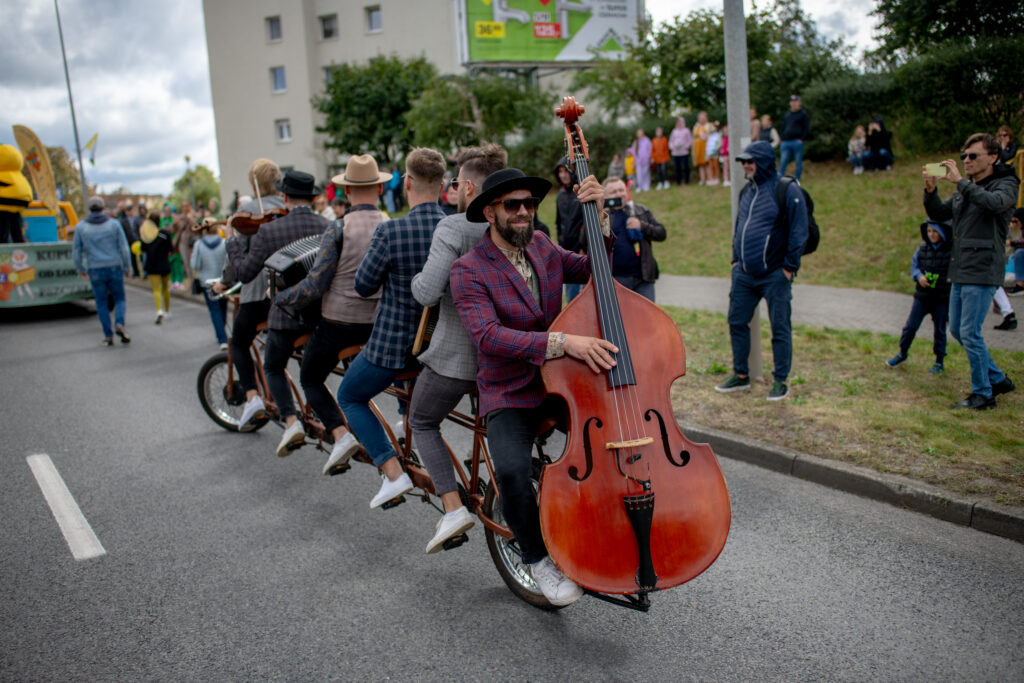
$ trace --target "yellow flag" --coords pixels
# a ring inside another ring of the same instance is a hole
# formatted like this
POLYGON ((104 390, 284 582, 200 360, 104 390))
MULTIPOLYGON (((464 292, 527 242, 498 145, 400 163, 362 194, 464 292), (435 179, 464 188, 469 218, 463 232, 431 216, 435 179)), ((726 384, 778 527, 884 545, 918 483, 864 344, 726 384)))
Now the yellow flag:
POLYGON ((83 148, 90 151, 89 161, 91 165, 94 165, 95 155, 95 145, 97 141, 98 137, 98 132, 92 136, 92 137, 86 144, 83 148))
POLYGON ((34 132, 22 125, 12 126, 16 142, 24 157, 29 174, 39 199, 50 211, 56 211, 58 202, 54 177, 50 163, 48 152, 34 132))

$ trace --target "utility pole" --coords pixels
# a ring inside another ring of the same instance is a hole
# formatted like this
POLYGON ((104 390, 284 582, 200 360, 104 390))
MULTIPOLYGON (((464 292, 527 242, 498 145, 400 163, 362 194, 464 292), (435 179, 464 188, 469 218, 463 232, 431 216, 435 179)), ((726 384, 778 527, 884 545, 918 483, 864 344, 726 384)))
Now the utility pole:
MULTIPOLYGON (((742 0, 724 0, 723 22, 726 75, 727 113, 730 131, 730 155, 732 159, 750 143, 750 114, 748 63, 744 13, 742 0)), ((763 376, 761 345, 759 304, 755 309, 750 325, 751 339, 750 352, 748 360, 751 381, 761 380, 763 376)), ((739 194, 745 183, 735 174, 738 164, 730 168, 731 188, 731 206, 732 226, 736 226, 739 194)))
POLYGON ((88 190, 85 175, 74 108, 68 68, 64 43, 62 29, 57 0, 54 0, 62 56, 70 107, 76 149, 78 158, 83 207, 84 211, 88 195, 88 190))

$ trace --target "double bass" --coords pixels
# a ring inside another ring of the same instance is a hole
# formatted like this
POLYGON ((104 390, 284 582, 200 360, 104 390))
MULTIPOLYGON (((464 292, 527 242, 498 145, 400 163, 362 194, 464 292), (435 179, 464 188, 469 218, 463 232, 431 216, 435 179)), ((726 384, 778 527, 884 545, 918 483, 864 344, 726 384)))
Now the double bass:
MULTIPOLYGON (((613 280, 595 201, 583 204, 584 223, 590 256, 591 280, 551 324, 550 330, 604 338, 619 347, 615 368, 597 375, 587 365, 564 357, 544 363, 541 373, 547 391, 564 399, 569 414, 564 456, 543 469, 538 493, 541 528, 550 556, 564 574, 596 596, 643 610, 650 592, 670 588, 695 578, 714 562, 724 546, 730 528, 731 508, 726 482, 710 445, 690 442, 674 419, 669 395, 672 382, 685 374, 685 349, 678 327, 657 305, 613 280), (623 600, 600 594, 628 596, 623 600)), ((589 176, 587 144, 577 122, 584 109, 568 96, 555 113, 564 120, 569 157, 579 179, 589 176)))

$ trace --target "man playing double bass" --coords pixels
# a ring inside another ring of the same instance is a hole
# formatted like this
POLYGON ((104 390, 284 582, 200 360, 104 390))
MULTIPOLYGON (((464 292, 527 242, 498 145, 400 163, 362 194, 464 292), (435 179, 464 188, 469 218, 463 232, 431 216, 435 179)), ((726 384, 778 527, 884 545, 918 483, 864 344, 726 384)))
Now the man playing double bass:
MULTIPOLYGON (((477 246, 453 263, 450 283, 458 312, 478 350, 477 384, 480 410, 486 417, 488 440, 505 517, 520 546, 523 559, 547 600, 555 606, 568 605, 582 596, 582 589, 561 573, 548 556, 541 532, 537 503, 531 480, 531 457, 536 431, 543 417, 537 409, 546 395, 539 370, 545 361, 565 355, 585 362, 596 374, 613 368, 616 346, 604 339, 546 331, 562 308, 562 282, 585 283, 590 275, 589 257, 564 250, 542 234, 532 231, 536 207, 552 186, 547 179, 526 176, 520 169, 503 169, 487 177, 478 196, 470 203, 466 216, 472 222, 487 222, 490 226, 477 246)), ((584 203, 603 199, 603 189, 594 176, 587 177, 577 188, 578 199, 584 203)), ((608 215, 600 210, 602 231, 609 238, 608 215)))

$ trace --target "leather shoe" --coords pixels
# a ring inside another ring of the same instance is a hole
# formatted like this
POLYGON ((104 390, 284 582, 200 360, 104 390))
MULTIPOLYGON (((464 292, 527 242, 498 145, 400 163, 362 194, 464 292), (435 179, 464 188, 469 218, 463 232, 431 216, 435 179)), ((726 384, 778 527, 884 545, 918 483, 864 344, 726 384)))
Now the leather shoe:
POLYGON ((1014 391, 1016 386, 1008 376, 1004 375, 1004 379, 999 383, 992 385, 993 398, 996 396, 1014 391))
POLYGON ((961 401, 952 405, 951 408, 968 408, 976 410, 981 410, 995 408, 997 404, 994 397, 985 397, 976 393, 971 393, 968 397, 961 401))

